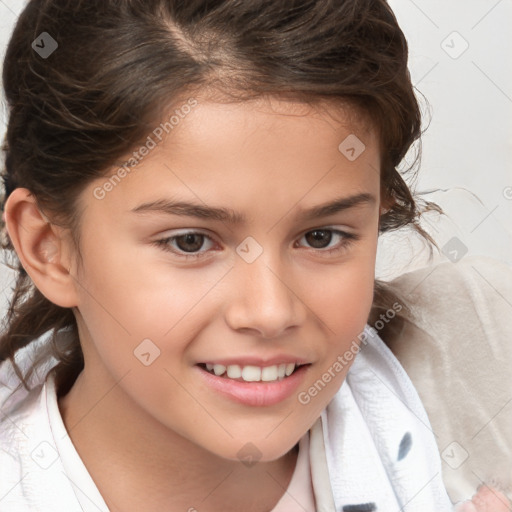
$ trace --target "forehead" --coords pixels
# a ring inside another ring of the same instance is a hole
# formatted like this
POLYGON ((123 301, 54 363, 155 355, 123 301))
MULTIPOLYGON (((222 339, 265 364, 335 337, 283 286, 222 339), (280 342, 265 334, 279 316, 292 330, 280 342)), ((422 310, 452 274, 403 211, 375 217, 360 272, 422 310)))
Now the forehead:
MULTIPOLYGON (((182 109, 176 105, 162 117, 162 121, 148 137, 152 139, 151 149, 126 176, 115 185, 102 202, 102 207, 125 207, 126 212, 142 202, 152 201, 177 194, 198 201, 228 204, 238 211, 250 206, 254 197, 259 198, 262 205, 284 207, 285 202, 298 204, 304 198, 304 207, 315 201, 319 204, 325 202, 326 191, 338 187, 338 195, 367 192, 370 188, 374 193, 379 179, 379 155, 377 135, 373 127, 348 106, 326 102, 311 104, 268 98, 236 103, 214 102, 198 97, 193 108, 182 109), (174 117, 162 135, 162 126, 174 117)), ((101 185, 105 178, 100 178, 93 186, 101 185)), ((116 168, 111 168, 109 174, 116 173, 116 168)), ((125 155, 126 162, 133 153, 125 155)), ((185 99, 183 105, 192 104, 185 99)))
POLYGON ((298 170, 304 166, 311 167, 311 163, 339 158, 347 148, 342 143, 348 138, 356 143, 360 152, 363 148, 367 156, 372 153, 379 152, 376 127, 366 114, 350 104, 323 100, 306 103, 298 101, 267 96, 236 103, 226 101, 217 101, 199 96, 192 98, 196 105, 191 109, 187 107, 191 98, 184 98, 161 117, 161 121, 149 136, 155 139, 156 145, 147 159, 149 166, 151 161, 188 162, 190 171, 195 167, 227 167, 233 160, 242 173, 252 163, 257 163, 264 175, 264 169, 280 169, 284 174, 287 162, 298 170))
MULTIPOLYGON (((178 142, 182 139, 203 134, 212 137, 221 130, 227 130, 230 125, 238 124, 237 128, 242 125, 263 131, 272 127, 275 130, 284 129, 289 136, 282 140, 283 143, 291 142, 292 136, 296 131, 298 135, 301 129, 310 132, 314 130, 357 133, 360 137, 365 138, 371 143, 371 137, 376 136, 376 126, 367 113, 354 105, 340 100, 310 99, 306 102, 284 97, 262 96, 243 101, 235 102, 219 95, 218 100, 200 95, 193 97, 196 106, 179 119, 169 135, 170 139, 178 142)), ((173 112, 178 113, 192 98, 183 96, 171 109, 171 118, 173 112)), ((160 127, 170 118, 167 111, 160 120, 160 127)))

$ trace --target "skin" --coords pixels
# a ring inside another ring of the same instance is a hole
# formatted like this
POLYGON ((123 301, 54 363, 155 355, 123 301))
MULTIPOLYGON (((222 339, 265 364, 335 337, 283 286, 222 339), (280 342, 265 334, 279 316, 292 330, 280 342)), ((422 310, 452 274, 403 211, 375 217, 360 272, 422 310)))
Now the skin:
POLYGON ((350 346, 364 328, 372 303, 379 216, 383 210, 379 182, 379 153, 376 133, 357 124, 342 110, 315 108, 274 98, 227 105, 201 100, 170 134, 101 200, 94 197, 94 189, 106 182, 104 177, 92 183, 80 194, 82 262, 78 258, 66 230, 46 222, 27 189, 15 189, 6 205, 7 229, 23 265, 40 291, 52 302, 75 310, 86 366, 67 395, 59 398, 59 406, 67 432, 111 511, 211 511, 268 511, 280 500, 293 474, 297 457, 295 446, 339 389, 351 365, 346 365, 307 405, 298 402, 297 393, 308 389, 350 346), (258 407, 238 404, 209 388, 198 376, 197 363, 229 357, 252 355, 267 358, 279 353, 303 358, 311 364, 298 390, 277 405, 258 407), (136 214, 129 211, 145 202, 173 197, 231 209, 247 216, 247 223, 235 226, 222 221, 153 213, 136 214), (312 221, 297 220, 298 211, 341 197, 365 192, 376 200, 312 221), (167 243, 178 253, 197 252, 204 255, 189 261, 152 243, 188 230, 211 235, 209 239, 167 243), (304 236, 313 230, 327 227, 355 234, 360 238, 343 247, 344 238, 329 230, 333 238, 313 247, 314 239, 304 236), (355 134, 367 147, 357 159, 351 162, 337 148, 349 134, 355 134), (250 235, 264 250, 254 262, 248 264, 235 250, 250 235), (161 353, 149 366, 143 365, 133 352, 148 337, 161 353), (236 453, 250 442, 262 454, 257 464, 247 467, 236 453), (324 251, 337 247, 341 250, 328 256, 324 251))
POLYGON ((512 505, 506 496, 501 492, 495 488, 485 485, 479 486, 479 488, 477 493, 471 499, 460 504, 455 508, 456 512, 510 512, 512 509, 512 505))

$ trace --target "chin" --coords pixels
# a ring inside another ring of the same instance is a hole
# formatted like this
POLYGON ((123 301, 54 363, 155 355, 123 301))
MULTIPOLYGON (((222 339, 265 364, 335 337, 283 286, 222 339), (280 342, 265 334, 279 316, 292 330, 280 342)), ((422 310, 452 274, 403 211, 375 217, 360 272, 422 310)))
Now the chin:
POLYGON ((220 457, 237 462, 241 462, 245 464, 249 467, 258 462, 272 462, 284 456, 297 444, 298 440, 283 440, 277 438, 273 440, 266 439, 255 439, 252 442, 248 437, 243 441, 232 440, 230 447, 231 451, 226 451, 226 445, 216 447, 215 453, 220 457))

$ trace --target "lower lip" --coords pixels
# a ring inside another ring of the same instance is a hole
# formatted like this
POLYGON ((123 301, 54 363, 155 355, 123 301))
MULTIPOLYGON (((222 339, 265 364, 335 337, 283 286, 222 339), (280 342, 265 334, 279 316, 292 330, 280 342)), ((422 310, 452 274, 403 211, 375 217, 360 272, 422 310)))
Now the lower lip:
POLYGON ((202 377, 209 386, 220 393, 236 402, 246 405, 255 406, 269 406, 274 405, 284 400, 292 395, 302 383, 311 364, 300 366, 293 374, 279 381, 267 382, 244 382, 235 380, 225 377, 220 377, 210 373, 198 365, 194 367, 198 370, 202 377))

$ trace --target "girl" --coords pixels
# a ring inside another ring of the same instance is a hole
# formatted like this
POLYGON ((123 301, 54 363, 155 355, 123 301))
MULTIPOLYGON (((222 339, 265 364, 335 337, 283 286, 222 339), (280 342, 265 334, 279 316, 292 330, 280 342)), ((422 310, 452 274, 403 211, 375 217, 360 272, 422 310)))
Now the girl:
POLYGON ((3 80, 10 113, 5 144, 5 247, 17 257, 17 283, 0 344, 4 388, 0 429, 0 511, 232 511, 445 511, 453 509, 442 480, 440 459, 427 415, 407 375, 377 332, 397 328, 407 304, 373 279, 378 234, 410 224, 430 241, 417 223, 420 212, 434 205, 417 205, 397 168, 412 143, 419 138, 421 119, 407 68, 407 44, 392 12, 384 0, 331 1, 211 0, 30 0, 18 20, 5 56, 3 80), (369 320, 378 309, 382 328, 370 327, 369 320))

